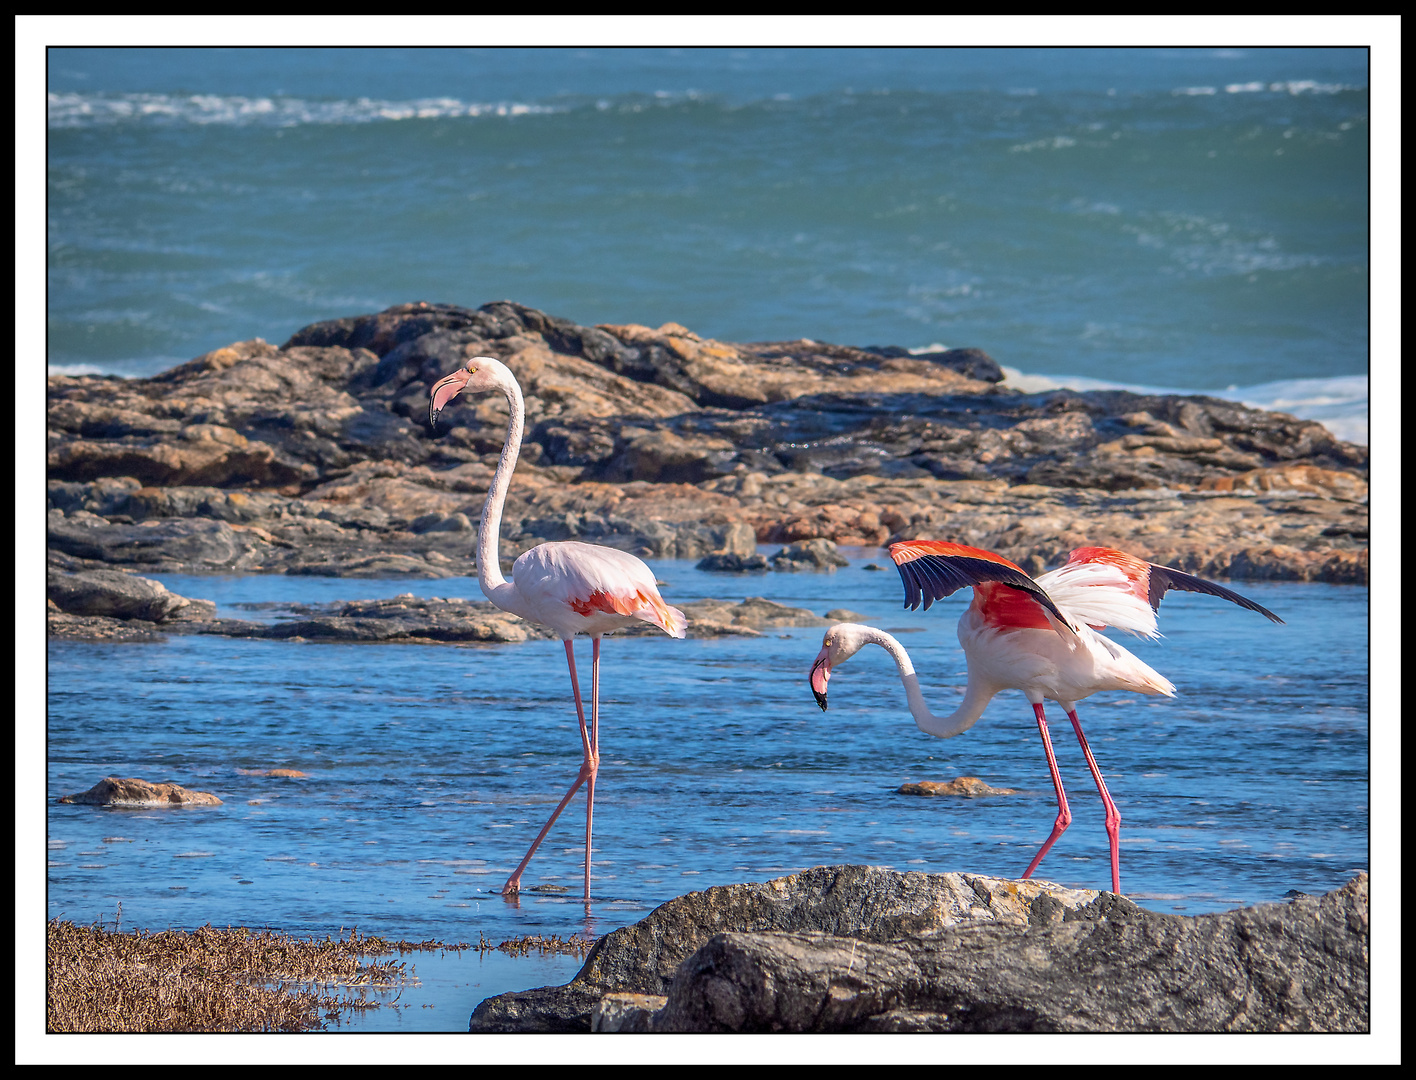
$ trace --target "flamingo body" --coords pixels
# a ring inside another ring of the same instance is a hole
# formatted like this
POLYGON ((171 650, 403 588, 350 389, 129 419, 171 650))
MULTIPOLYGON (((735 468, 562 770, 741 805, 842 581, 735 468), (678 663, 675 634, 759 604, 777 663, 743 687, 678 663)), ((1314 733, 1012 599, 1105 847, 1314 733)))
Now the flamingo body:
POLYGON ((574 541, 543 543, 523 553, 513 563, 511 581, 503 577, 498 560, 499 528, 505 500, 524 430, 525 412, 521 390, 512 372, 495 357, 475 357, 431 387, 429 415, 434 430, 440 412, 461 393, 500 390, 506 397, 510 412, 506 440, 484 504, 477 543, 478 578, 484 594, 500 608, 551 629, 563 640, 580 728, 583 758, 578 775, 501 891, 508 897, 519 892, 521 875, 554 822, 582 784, 587 786, 584 879, 585 900, 590 898, 593 803, 599 760, 599 660, 601 635, 638 623, 649 623, 678 639, 686 636, 687 620, 681 610, 668 605, 659 594, 654 575, 641 559, 616 549, 574 541), (574 658, 573 637, 584 634, 592 639, 591 718, 587 726, 574 658))
POLYGON ((959 621, 957 633, 967 661, 969 679, 996 692, 1011 689, 1022 690, 1030 701, 1053 700, 1067 707, 1100 691, 1130 691, 1144 694, 1174 696, 1174 685, 1130 652, 1086 625, 1078 628, 1075 647, 1053 630, 995 622, 991 609, 971 604, 959 621))
POLYGON ((514 595, 503 596, 516 614, 548 627, 565 639, 581 634, 594 637, 641 622, 655 625, 674 638, 685 638, 687 621, 682 612, 666 603, 659 594, 653 573, 640 559, 623 551, 576 541, 564 541, 541 544, 520 555, 513 564, 514 595))
POLYGON ((972 727, 997 692, 1020 689, 1033 706, 1060 808, 1052 832, 1023 875, 1027 879, 1072 820, 1043 710, 1044 699, 1059 702, 1071 722, 1103 802, 1110 845, 1113 891, 1119 892, 1119 815, 1082 731, 1075 703, 1099 691, 1125 691, 1174 697, 1175 686, 1140 659, 1098 631, 1110 626, 1146 638, 1160 637, 1155 617, 1164 594, 1172 588, 1218 596, 1282 623, 1276 615, 1225 587, 1109 548, 1085 547, 1073 551, 1065 565, 1033 579, 1014 563, 992 552, 944 541, 912 541, 891 545, 890 554, 901 574, 907 608, 925 607, 963 587, 973 587, 973 600, 958 622, 957 634, 968 664, 964 702, 949 716, 935 716, 925 704, 911 660, 898 641, 881 630, 856 624, 838 624, 827 630, 809 678, 820 708, 827 709, 827 684, 832 671, 866 644, 879 644, 894 657, 917 727, 935 737, 950 738, 972 727))

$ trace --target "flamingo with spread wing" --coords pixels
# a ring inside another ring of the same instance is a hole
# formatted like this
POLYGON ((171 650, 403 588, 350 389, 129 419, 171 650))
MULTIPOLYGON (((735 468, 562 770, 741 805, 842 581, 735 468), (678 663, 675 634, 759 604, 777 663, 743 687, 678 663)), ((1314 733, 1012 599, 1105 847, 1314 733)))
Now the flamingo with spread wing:
POLYGON ((833 670, 867 644, 880 645, 894 658, 916 723, 924 732, 944 739, 964 732, 978 720, 991 698, 1004 689, 1021 689, 1034 709, 1059 807, 1052 831, 1022 876, 1028 879, 1072 820, 1044 714, 1043 700, 1058 701, 1071 722, 1104 805, 1110 849, 1113 891, 1119 892, 1119 815, 1085 737, 1075 708, 1078 701, 1101 690, 1175 696, 1173 684, 1099 631, 1109 626, 1147 638, 1157 638, 1156 617, 1162 597, 1171 589, 1215 595, 1281 623, 1282 619, 1256 603, 1216 583, 1146 561, 1109 547, 1084 547, 1073 550, 1067 563, 1034 579, 1014 563, 994 553, 952 542, 918 540, 892 544, 889 551, 904 581, 906 608, 925 607, 963 587, 973 587, 973 600, 958 622, 958 636, 966 656, 968 676, 963 703, 949 716, 934 716, 926 706, 909 656, 894 637, 875 628, 842 622, 828 629, 809 677, 819 707, 827 708, 827 684, 833 670))

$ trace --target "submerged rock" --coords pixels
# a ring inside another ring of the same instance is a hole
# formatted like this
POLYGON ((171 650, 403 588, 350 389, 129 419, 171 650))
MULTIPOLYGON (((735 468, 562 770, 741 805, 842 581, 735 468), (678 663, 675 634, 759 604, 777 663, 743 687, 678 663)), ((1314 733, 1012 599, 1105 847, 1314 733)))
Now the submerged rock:
POLYGON ((718 554, 707 556, 696 564, 696 569, 715 572, 730 572, 734 573, 767 571, 772 568, 766 556, 758 553, 745 556, 736 554, 718 554))
POLYGON ((905 874, 869 867, 820 867, 766 883, 718 887, 670 900, 638 923, 602 937, 571 983, 488 998, 471 1014, 471 1031, 769 1032, 774 1031, 1075 1031, 1297 1031, 1362 1032, 1368 1026, 1368 887, 1365 873, 1334 893, 1193 918, 1149 912, 1114 894, 963 874, 905 874))
POLYGON ((223 801, 211 793, 189 790, 170 782, 153 783, 137 778, 106 777, 88 791, 58 798, 58 803, 126 807, 157 807, 191 805, 221 805, 223 801))
POLYGON ((1017 790, 1006 788, 995 788, 978 778, 965 776, 949 782, 925 781, 903 783, 896 794, 923 796, 961 796, 971 798, 975 797, 1014 794, 1017 790))

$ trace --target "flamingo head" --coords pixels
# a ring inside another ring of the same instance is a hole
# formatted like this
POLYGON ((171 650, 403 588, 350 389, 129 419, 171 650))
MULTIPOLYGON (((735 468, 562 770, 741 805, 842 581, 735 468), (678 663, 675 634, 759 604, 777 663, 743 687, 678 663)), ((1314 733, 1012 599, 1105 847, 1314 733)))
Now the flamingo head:
POLYGON ((846 661, 868 642, 864 634, 869 629, 858 624, 848 623, 839 623, 830 627, 823 636, 823 645, 814 662, 810 672, 809 681, 817 703, 824 712, 827 708, 827 685, 833 669, 846 661))
POLYGON ((462 392, 477 393, 501 387, 511 375, 509 371, 501 361, 491 357, 480 356, 468 359, 463 366, 438 381, 431 389, 429 415, 430 426, 435 428, 438 417, 447 405, 462 392))

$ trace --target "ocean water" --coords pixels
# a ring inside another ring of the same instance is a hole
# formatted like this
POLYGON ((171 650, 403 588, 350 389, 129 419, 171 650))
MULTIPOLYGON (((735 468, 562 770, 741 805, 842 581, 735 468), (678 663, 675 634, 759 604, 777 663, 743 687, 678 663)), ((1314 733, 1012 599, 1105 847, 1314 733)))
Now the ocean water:
POLYGON ((1330 423, 1344 437, 1365 437, 1369 282, 1369 79, 1364 49, 230 49, 51 49, 47 70, 48 363, 52 371, 150 374, 232 341, 259 336, 278 343, 306 323, 420 299, 470 305, 508 297, 584 323, 678 321, 707 336, 742 341, 807 337, 850 344, 978 346, 1018 373, 1213 392, 1249 389, 1256 405, 1281 381, 1289 410, 1330 423))
MULTIPOLYGON (((837 670, 824 714, 806 682, 823 631, 786 628, 748 639, 607 638, 602 651, 602 764, 596 799, 592 903, 582 902, 583 797, 567 808, 526 872, 518 903, 496 893, 576 773, 581 751, 562 647, 555 641, 490 646, 352 645, 175 636, 160 644, 50 643, 47 778, 48 917, 113 922, 121 902, 124 928, 238 924, 320 936, 347 929, 413 939, 498 942, 523 934, 600 935, 687 891, 840 863, 1019 876, 1049 832, 1057 807, 1030 707, 1019 693, 1000 694, 969 733, 939 741, 916 730, 889 657, 871 647, 837 670), (115 811, 55 802, 112 774, 167 780, 219 795, 222 807, 115 811), (971 774, 1017 795, 969 800, 896 795, 903 781, 949 780, 971 774), (299 768, 307 779, 272 779, 250 771, 299 768)), ((1323 584, 1243 583, 1241 590, 1288 621, 1280 626, 1214 598, 1171 592, 1161 611, 1162 642, 1123 642, 1177 685, 1175 700, 1100 693, 1078 706, 1086 733, 1122 815, 1121 888, 1146 908, 1195 914, 1335 889, 1369 865, 1367 589, 1323 584)), ((954 708, 966 676, 954 630, 961 598, 906 612, 897 575, 865 570, 881 553, 855 550, 850 566, 835 573, 711 575, 684 561, 652 564, 670 601, 757 595, 820 612, 843 606, 897 635, 911 653, 935 713, 954 708)), ((406 958, 430 976, 430 1010, 377 1010, 356 1024, 360 1030, 464 1030, 469 1011, 490 994, 568 979, 580 962, 566 957, 522 963, 470 953, 459 959, 406 958)), ((479 597, 475 579, 370 581, 161 575, 169 589, 216 600, 222 616, 275 617, 242 604, 415 594, 479 597)), ((1036 875, 1072 887, 1110 888, 1104 813, 1064 716, 1054 708, 1054 740, 1074 819, 1036 875)), ((582 686, 589 687, 588 641, 580 644, 582 686)))

